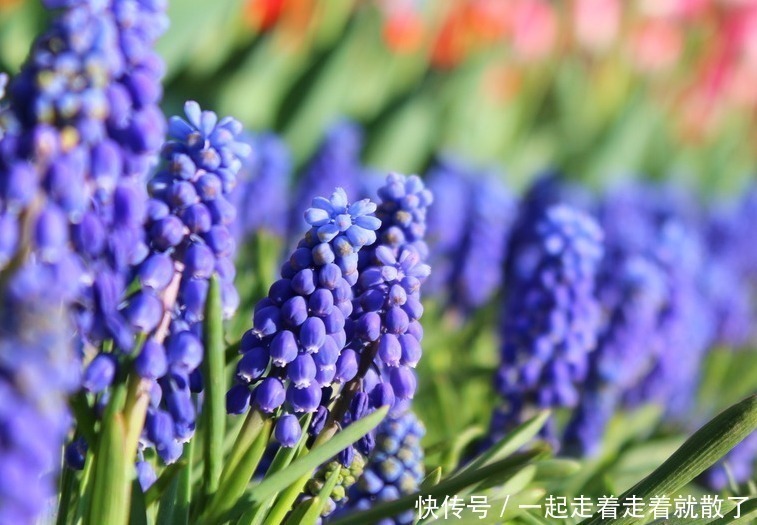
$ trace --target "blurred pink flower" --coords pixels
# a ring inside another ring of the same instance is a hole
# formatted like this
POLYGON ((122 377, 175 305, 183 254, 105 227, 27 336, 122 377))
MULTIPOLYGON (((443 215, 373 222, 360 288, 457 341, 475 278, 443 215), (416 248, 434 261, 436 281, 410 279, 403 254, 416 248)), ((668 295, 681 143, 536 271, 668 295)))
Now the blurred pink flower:
POLYGON ((556 14, 551 4, 543 0, 518 0, 514 7, 512 25, 512 42, 516 55, 523 60, 534 60, 544 58, 552 52, 556 42, 558 24, 556 14))
POLYGON ((603 51, 610 47, 618 35, 621 17, 621 7, 620 0, 574 0, 572 12, 574 37, 581 47, 593 52, 603 51))
POLYGON ((673 65, 681 54, 682 46, 682 36, 680 30, 673 22, 660 18, 652 18, 641 23, 634 31, 631 38, 631 57, 634 64, 639 70, 646 72, 658 72, 666 69, 673 65))

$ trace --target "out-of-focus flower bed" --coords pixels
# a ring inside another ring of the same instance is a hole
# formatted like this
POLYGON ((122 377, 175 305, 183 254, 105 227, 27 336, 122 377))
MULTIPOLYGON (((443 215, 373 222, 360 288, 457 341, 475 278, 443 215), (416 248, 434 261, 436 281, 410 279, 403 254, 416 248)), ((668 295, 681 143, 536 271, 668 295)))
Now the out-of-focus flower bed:
MULTIPOLYGON (((433 523, 412 500, 432 495, 543 504, 546 497, 658 496, 746 496, 745 512, 755 515, 757 351, 757 182, 757 0, 216 0, 0 0, 0 406, 0 519, 0 523, 267 523, 433 523)), ((544 514, 520 509, 505 515, 516 524, 543 523, 544 514)))

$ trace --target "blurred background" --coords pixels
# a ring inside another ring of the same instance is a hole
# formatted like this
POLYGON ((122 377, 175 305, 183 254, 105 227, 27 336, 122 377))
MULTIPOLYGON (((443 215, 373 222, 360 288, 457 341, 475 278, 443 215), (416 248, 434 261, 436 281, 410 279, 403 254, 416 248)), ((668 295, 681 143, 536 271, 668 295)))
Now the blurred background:
MULTIPOLYGON (((438 151, 453 152, 475 162, 502 164, 513 187, 520 187, 540 169, 558 166, 572 177, 595 184, 618 176, 679 177, 711 192, 728 192, 742 187, 754 162, 757 61, 757 3, 750 0, 424 0, 182 0, 170 2, 171 28, 158 45, 167 65, 166 106, 172 113, 184 99, 193 98, 223 114, 233 114, 254 130, 269 129, 282 133, 299 166, 318 144, 324 128, 342 116, 358 121, 366 129, 362 158, 368 167, 420 173, 438 151)), ((31 0, 0 0, 0 66, 14 72, 24 58, 32 37, 44 22, 38 2, 31 0)))
MULTIPOLYGON (((177 114, 186 99, 242 121, 252 134, 254 153, 246 168, 252 185, 242 185, 238 197, 241 241, 239 283, 243 307, 250 311, 277 271, 280 254, 302 233, 301 213, 312 197, 342 184, 353 196, 372 195, 386 170, 422 174, 437 194, 428 222, 434 272, 426 296, 424 355, 415 407, 428 427, 427 444, 432 464, 454 465, 469 444, 484 433, 496 401, 491 379, 498 365, 500 300, 507 233, 513 224, 518 197, 545 174, 560 175, 560 198, 584 209, 595 209, 588 196, 635 181, 656 184, 652 193, 635 192, 633 199, 678 220, 697 235, 697 263, 728 252, 715 266, 696 266, 692 274, 729 277, 694 283, 713 326, 698 350, 682 360, 694 362, 689 380, 699 385, 688 406, 666 420, 663 404, 617 415, 606 434, 603 451, 563 493, 590 485, 597 489, 619 490, 638 479, 667 457, 697 425, 726 405, 757 389, 757 355, 754 340, 757 255, 747 261, 739 250, 753 238, 751 225, 757 221, 757 192, 752 193, 757 139, 757 0, 175 0, 170 3, 171 27, 158 44, 167 66, 164 105, 167 114, 177 114), (462 175, 461 187, 449 179, 462 175)), ((16 72, 46 17, 37 0, 0 0, 0 71, 16 72)), ((693 334, 706 325, 688 317, 683 326, 693 334)), ((754 438, 741 464, 753 463, 757 444, 754 438)), ((230 331, 238 336, 249 326, 247 314, 230 331)))

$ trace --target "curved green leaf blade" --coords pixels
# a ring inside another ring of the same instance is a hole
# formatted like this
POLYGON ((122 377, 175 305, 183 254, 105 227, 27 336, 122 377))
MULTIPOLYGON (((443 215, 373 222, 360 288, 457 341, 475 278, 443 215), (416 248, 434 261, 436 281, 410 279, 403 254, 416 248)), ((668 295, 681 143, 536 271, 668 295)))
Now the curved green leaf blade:
MULTIPOLYGON (((655 496, 670 496, 713 464, 757 428, 757 393, 728 408, 705 425, 693 435, 666 461, 649 476, 638 483, 620 496, 621 503, 633 495, 646 501, 655 496)), ((596 513, 592 518, 584 521, 582 525, 603 525, 607 524, 622 525, 640 522, 638 518, 626 517, 615 519, 603 519, 596 513)))

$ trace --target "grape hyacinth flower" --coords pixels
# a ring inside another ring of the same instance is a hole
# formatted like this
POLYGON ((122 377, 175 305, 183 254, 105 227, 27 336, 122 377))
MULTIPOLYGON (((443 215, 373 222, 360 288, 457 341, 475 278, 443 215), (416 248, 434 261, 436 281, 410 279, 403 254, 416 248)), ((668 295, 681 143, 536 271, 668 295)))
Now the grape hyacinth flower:
POLYGON ((455 263, 465 241, 467 221, 461 219, 469 216, 470 206, 470 185, 468 170, 460 161, 451 157, 443 157, 426 174, 426 182, 434 197, 434 202, 428 211, 428 243, 431 248, 434 271, 425 285, 425 290, 432 295, 441 295, 450 281, 454 279, 455 263))
MULTIPOLYGON (((749 267, 757 267, 750 240, 750 219, 757 217, 757 205, 750 215, 748 205, 752 191, 741 199, 732 199, 709 210, 704 221, 704 243, 708 256, 704 276, 704 292, 712 306, 716 324, 715 333, 715 343, 732 348, 746 347, 757 335, 752 322, 755 315, 754 299, 757 288, 756 272, 749 267)), ((752 198, 756 205, 757 199, 752 198)))
POLYGON ((658 327, 664 351, 659 352, 652 369, 641 381, 626 393, 625 400, 627 404, 636 405, 642 402, 657 402, 666 407, 666 415, 671 421, 684 422, 691 407, 699 379, 701 364, 714 336, 714 324, 710 306, 703 295, 699 279, 703 266, 702 246, 695 232, 676 219, 669 219, 660 224, 655 241, 653 254, 657 263, 664 272, 667 289, 667 300, 659 316, 658 327))
POLYGON ((482 306, 495 295, 501 284, 508 239, 516 211, 515 200, 494 173, 478 172, 449 158, 434 168, 429 175, 429 186, 435 194, 435 201, 429 212, 429 242, 432 246, 434 275, 430 282, 432 293, 441 294, 447 286, 448 306, 455 311, 468 313, 482 306))
POLYGON ((235 238, 239 244, 256 232, 263 230, 282 238, 286 235, 289 209, 289 199, 288 195, 292 162, 290 151, 284 141, 274 133, 265 133, 245 138, 252 148, 252 154, 244 160, 238 177, 239 183, 230 198, 237 210, 237 220, 231 225, 235 238))
POLYGON ((500 181, 492 175, 476 178, 472 183, 470 211, 465 242, 459 249, 450 304, 463 311, 470 311, 482 306, 493 297, 501 285, 508 237, 515 215, 515 200, 500 181))
POLYGON ((304 216, 311 227, 281 269, 281 278, 271 286, 268 295, 256 305, 252 327, 243 337, 240 350, 243 354, 237 366, 236 383, 227 393, 227 412, 238 414, 245 412, 250 405, 265 413, 271 413, 285 405, 288 412, 316 412, 322 400, 322 389, 336 382, 348 381, 357 372, 354 351, 344 351, 347 340, 345 321, 352 312, 352 287, 358 278, 358 251, 374 243, 380 222, 373 214, 377 206, 366 199, 349 204, 345 190, 338 188, 329 199, 317 196, 304 216))
MULTIPOLYGON (((125 289, 127 269, 145 256, 147 250, 142 240, 145 198, 143 180, 163 139, 164 118, 158 106, 161 96, 162 61, 151 48, 167 25, 164 2, 94 1, 83 0, 71 2, 47 1, 46 5, 52 9, 61 8, 48 31, 38 39, 25 65, 9 86, 8 105, 2 117, 9 123, 0 153, 0 222, 8 229, 23 216, 37 219, 37 230, 42 233, 31 248, 35 256, 28 264, 41 264, 70 283, 71 295, 66 301, 77 300, 79 329, 90 344, 97 344, 105 339, 114 339, 121 349, 130 351, 133 340, 131 331, 118 308, 125 289)), ((0 264, 7 263, 15 247, 12 241, 0 248, 0 264)))
POLYGON ((0 523, 34 523, 43 515, 56 491, 55 479, 60 463, 60 451, 71 423, 71 417, 66 403, 68 395, 77 387, 79 370, 74 358, 66 312, 52 298, 47 302, 16 300, 5 297, 0 308, 0 399, 4 400, 0 408, 0 523))
MULTIPOLYGON (((532 411, 539 408, 574 407, 579 402, 578 387, 585 380, 588 367, 588 353, 594 350, 599 319, 599 309, 594 293, 596 275, 603 252, 601 229, 591 217, 567 205, 548 207, 528 232, 519 232, 521 242, 511 254, 512 273, 505 305, 503 326, 502 363, 495 379, 495 386, 505 404, 496 410, 491 423, 491 439, 496 441, 507 431, 527 419, 532 411)), ((547 428, 544 436, 554 441, 554 430, 547 428)))
MULTIPOLYGON (((374 451, 364 468, 363 474, 348 492, 346 505, 336 512, 336 516, 346 515, 350 512, 368 509, 378 502, 392 501, 417 491, 425 475, 424 464, 424 452, 420 443, 426 431, 422 423, 411 410, 399 416, 386 418, 377 429, 376 444, 374 451)), ((416 517, 414 510, 408 510, 399 515, 383 520, 382 524, 408 525, 414 523, 416 517)))
POLYGON ((328 194, 336 187, 343 188, 349 200, 355 199, 359 190, 359 178, 362 168, 360 161, 360 152, 363 142, 362 131, 358 125, 346 120, 340 120, 331 126, 318 149, 308 162, 301 177, 297 182, 295 195, 293 199, 290 214, 288 236, 292 244, 311 226, 301 217, 302 210, 307 208, 315 197, 328 194))
POLYGON ((608 422, 618 408, 623 394, 638 383, 649 371, 661 348, 658 327, 659 318, 667 297, 664 274, 654 262, 640 255, 613 257, 609 253, 603 262, 598 283, 598 293, 601 306, 605 313, 606 320, 601 328, 597 349, 589 355, 590 365, 588 376, 581 393, 581 400, 566 430, 564 441, 566 452, 578 456, 593 456, 597 453, 608 422))
POLYGON ((147 412, 144 436, 166 463, 176 460, 181 452, 181 443, 190 438, 194 430, 196 410, 190 394, 201 389, 199 370, 204 354, 201 331, 210 276, 216 273, 219 278, 224 317, 228 318, 235 312, 239 299, 233 283, 234 273, 233 257, 235 244, 228 227, 235 218, 235 209, 227 198, 234 188, 242 157, 249 153, 249 145, 238 141, 242 124, 230 117, 219 119, 212 111, 202 111, 196 102, 187 102, 185 106, 186 120, 173 116, 169 125, 171 139, 163 148, 164 167, 149 182, 151 198, 148 204, 147 236, 151 252, 135 271, 142 288, 130 298, 126 311, 131 322, 146 334, 154 333, 135 360, 135 370, 144 379, 158 382, 159 387, 147 412), (168 326, 161 326, 165 314, 170 317, 168 326))
MULTIPOLYGON (((407 408, 416 391, 417 381, 414 369, 421 358, 423 330, 419 320, 424 310, 420 300, 420 287, 430 273, 430 267, 422 261, 428 252, 424 239, 426 228, 426 213, 433 196, 417 176, 407 176, 391 173, 378 191, 381 202, 376 212, 381 221, 378 245, 365 250, 360 263, 360 276, 355 287, 354 310, 348 320, 351 338, 339 361, 343 365, 335 379, 345 385, 340 394, 340 407, 335 406, 333 417, 344 426, 382 406, 391 406, 391 411, 398 414, 407 408)), ((344 466, 349 466, 355 453, 367 456, 372 452, 375 432, 371 432, 355 445, 347 448, 339 457, 344 466)))

